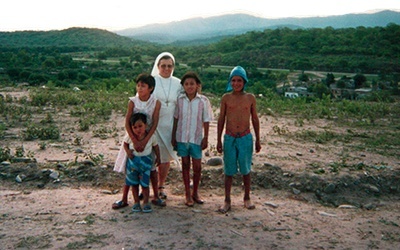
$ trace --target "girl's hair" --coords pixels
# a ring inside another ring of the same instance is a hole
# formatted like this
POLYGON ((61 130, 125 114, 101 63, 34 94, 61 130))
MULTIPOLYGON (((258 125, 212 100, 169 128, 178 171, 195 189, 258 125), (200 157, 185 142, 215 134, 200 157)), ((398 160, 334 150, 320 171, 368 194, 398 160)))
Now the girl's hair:
POLYGON ((193 78, 196 82, 197 84, 201 84, 201 82, 198 76, 195 72, 187 72, 181 79, 181 85, 183 85, 186 80, 186 79, 191 78, 193 78))
POLYGON ((155 81, 154 77, 149 74, 145 73, 140 73, 142 74, 139 74, 135 81, 137 83, 142 82, 148 85, 149 88, 152 88, 152 90, 151 92, 152 94, 155 88, 155 81))
POLYGON ((147 115, 143 113, 133 113, 131 116, 129 122, 130 120, 130 125, 132 126, 138 121, 142 121, 145 125, 147 122, 147 115))

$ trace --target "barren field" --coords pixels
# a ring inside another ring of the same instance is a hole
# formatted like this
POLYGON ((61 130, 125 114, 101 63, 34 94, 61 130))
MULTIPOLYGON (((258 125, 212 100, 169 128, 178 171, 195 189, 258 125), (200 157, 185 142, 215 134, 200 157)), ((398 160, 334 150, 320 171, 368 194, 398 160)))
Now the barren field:
MULTIPOLYGON (((15 126, 7 129, 0 143, 1 148, 9 147, 13 154, 17 147, 23 147, 25 156, 1 163, 0 168, 0 243, 3 249, 269 249, 398 249, 400 245, 400 159, 398 154, 389 152, 382 154, 367 147, 357 150, 362 143, 362 135, 378 136, 378 132, 387 130, 388 120, 376 121, 379 129, 352 128, 336 124, 335 120, 316 119, 298 124, 299 119, 290 115, 280 117, 273 115, 261 116, 262 151, 254 156, 252 179, 252 199, 256 206, 256 210, 246 210, 243 206, 243 193, 240 175, 234 178, 232 209, 226 214, 221 214, 216 211, 223 203, 224 198, 222 165, 217 163, 222 155, 216 154, 216 122, 211 123, 209 148, 204 151, 201 192, 207 203, 189 208, 184 205, 183 184, 179 170, 174 164, 169 175, 166 190, 168 197, 166 207, 153 207, 153 212, 148 214, 131 212, 133 197, 129 196, 130 206, 117 210, 111 210, 112 203, 120 199, 124 176, 111 171, 124 131, 123 125, 124 113, 114 113, 111 119, 84 132, 78 130, 78 119, 71 116, 68 110, 61 110, 52 116, 61 130, 61 139, 54 141, 46 141, 46 148, 40 140, 26 141, 22 139, 21 132, 25 126, 15 126), (333 139, 322 143, 304 135, 314 135, 309 131, 318 132, 329 131, 333 133, 347 135, 351 132, 355 136, 346 141, 333 139), (105 136, 97 136, 100 129, 113 132, 105 136)), ((26 91, 1 92, 2 95, 10 94, 17 98, 24 96, 26 91)), ((387 151, 399 152, 399 145, 391 145, 387 151)), ((45 118, 43 113, 34 118, 38 120, 45 118)), ((0 117, 0 123, 6 123, 5 117, 0 117)))

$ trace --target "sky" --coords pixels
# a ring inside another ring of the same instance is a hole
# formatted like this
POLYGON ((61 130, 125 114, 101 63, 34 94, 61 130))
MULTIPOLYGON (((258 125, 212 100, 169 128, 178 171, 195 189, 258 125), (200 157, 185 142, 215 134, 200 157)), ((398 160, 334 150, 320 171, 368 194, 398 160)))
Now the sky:
POLYGON ((388 9, 400 11, 400 0, 278 0, 273 2, 265 0, 198 0, 194 1, 182 0, 107 0, 6 0, 2 0, 0 7, 0 31, 15 31, 32 30, 37 31, 60 30, 75 27, 97 28, 114 31, 144 26, 148 24, 165 23, 199 17, 208 17, 236 13, 243 13, 265 18, 304 17, 339 15, 353 13, 363 13, 378 10, 388 9))

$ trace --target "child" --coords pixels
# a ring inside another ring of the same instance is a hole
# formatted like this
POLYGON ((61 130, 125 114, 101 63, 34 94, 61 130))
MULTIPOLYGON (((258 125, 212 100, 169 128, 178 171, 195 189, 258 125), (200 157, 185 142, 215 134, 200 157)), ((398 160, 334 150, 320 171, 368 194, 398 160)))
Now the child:
MULTIPOLYGON (((130 97, 129 100, 127 112, 125 119, 125 128, 128 134, 135 146, 135 150, 139 152, 143 151, 143 145, 146 145, 148 141, 154 133, 158 124, 160 108, 161 108, 161 104, 152 94, 155 87, 155 80, 151 75, 143 73, 138 76, 136 80, 136 91, 137 93, 135 97, 130 97), (147 114, 147 128, 148 134, 143 141, 140 142, 135 139, 129 120, 132 114, 139 112, 147 114)), ((154 196, 152 202, 154 205, 165 206, 165 202, 158 197, 158 175, 154 164, 150 175, 154 196)), ((126 162, 126 153, 122 144, 114 167, 114 171, 121 172, 125 172, 126 162)), ((119 209, 128 206, 128 201, 129 186, 125 185, 124 184, 122 200, 116 201, 112 206, 113 209, 119 209)))
POLYGON ((202 150, 206 149, 208 144, 209 123, 213 118, 213 114, 211 109, 211 105, 207 97, 198 93, 201 87, 201 83, 197 75, 192 72, 188 72, 181 78, 181 83, 186 93, 179 96, 177 100, 177 104, 174 115, 174 119, 171 144, 176 147, 178 156, 182 157, 182 173, 186 196, 185 205, 189 207, 193 207, 194 203, 203 204, 204 202, 198 193, 198 189, 201 177, 201 166, 202 150), (190 188, 190 163, 192 157, 193 175, 193 189, 192 194, 190 188), (205 134, 202 136, 203 128, 205 134))
POLYGON ((261 150, 259 131, 259 121, 256 108, 256 101, 254 95, 244 92, 245 85, 248 81, 245 70, 241 67, 237 65, 230 73, 227 90, 232 92, 224 94, 221 100, 220 111, 217 128, 217 151, 224 154, 225 194, 225 201, 223 206, 218 209, 219 212, 224 213, 228 212, 231 208, 231 189, 233 176, 238 172, 238 168, 243 177, 244 189, 244 207, 248 209, 253 209, 256 207, 251 203, 250 196, 250 187, 251 181, 250 174, 252 161, 253 145, 253 138, 250 132, 250 119, 252 123, 256 140, 255 145, 256 153, 261 150), (223 148, 221 140, 222 132, 226 123, 223 148))
POLYGON ((127 155, 126 174, 126 185, 131 186, 135 204, 131 207, 133 212, 138 212, 142 211, 146 213, 153 211, 149 202, 149 192, 150 174, 153 163, 152 151, 153 149, 156 156, 156 161, 155 165, 159 165, 160 161, 160 155, 156 137, 153 135, 145 145, 144 142, 148 134, 146 131, 147 118, 146 114, 140 113, 134 113, 130 119, 130 124, 135 138, 144 148, 142 152, 134 151, 134 144, 128 134, 124 137, 124 148, 127 155), (143 197, 143 211, 140 205, 139 192, 139 184, 141 185, 143 197))

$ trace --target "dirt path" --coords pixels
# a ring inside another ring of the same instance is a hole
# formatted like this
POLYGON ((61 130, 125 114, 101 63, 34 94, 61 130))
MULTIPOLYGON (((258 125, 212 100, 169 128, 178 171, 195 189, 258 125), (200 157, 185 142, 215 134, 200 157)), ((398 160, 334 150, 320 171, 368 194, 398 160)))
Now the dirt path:
MULTIPOLYGON (((176 192, 169 193, 168 206, 164 208, 153 207, 154 211, 149 214, 131 212, 131 206, 117 211, 111 209, 112 202, 120 198, 120 194, 106 194, 101 189, 62 187, 55 189, 33 190, 10 190, 2 183, 0 193, 2 204, 0 209, 1 215, 0 243, 3 249, 160 249, 396 249, 400 243, 400 203, 399 199, 382 201, 380 206, 372 211, 355 208, 328 208, 316 203, 306 201, 306 196, 301 201, 284 191, 258 189, 253 192, 253 199, 256 205, 256 210, 247 210, 242 207, 241 187, 235 187, 232 211, 225 215, 217 213, 216 210, 223 200, 221 187, 211 190, 202 190, 207 202, 189 209, 183 203, 183 195, 176 192)), ((171 192, 179 187, 169 187, 171 192)))

